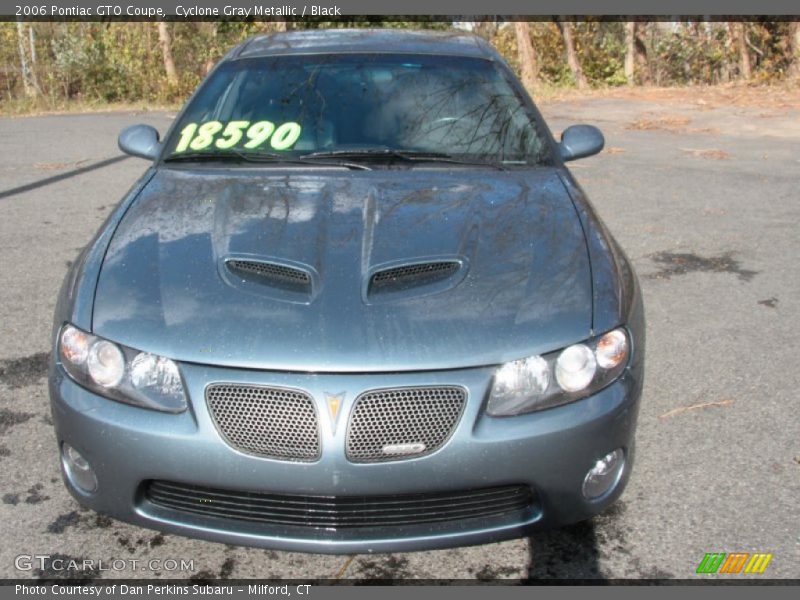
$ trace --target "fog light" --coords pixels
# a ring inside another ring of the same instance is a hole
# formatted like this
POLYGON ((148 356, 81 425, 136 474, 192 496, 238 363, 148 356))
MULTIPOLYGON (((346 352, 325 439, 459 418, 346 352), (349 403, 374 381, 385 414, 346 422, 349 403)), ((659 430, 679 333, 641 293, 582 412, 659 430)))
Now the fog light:
POLYGON ((97 480, 94 472, 86 459, 74 448, 65 442, 62 448, 62 462, 68 478, 73 485, 82 491, 88 493, 94 492, 97 488, 97 480))
POLYGON ((598 460, 595 464, 588 472, 584 480, 582 487, 582 491, 585 498, 590 499, 595 499, 604 495, 608 492, 616 485, 620 478, 624 465, 624 454, 622 449, 617 449, 598 460))

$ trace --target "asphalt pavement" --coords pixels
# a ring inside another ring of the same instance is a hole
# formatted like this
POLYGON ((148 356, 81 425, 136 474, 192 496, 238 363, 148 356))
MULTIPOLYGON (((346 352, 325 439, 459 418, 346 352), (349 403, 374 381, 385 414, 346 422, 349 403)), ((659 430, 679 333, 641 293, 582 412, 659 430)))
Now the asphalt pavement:
POLYGON ((55 577, 333 578, 356 579, 393 578, 691 578, 706 552, 770 552, 774 555, 764 575, 702 575, 707 578, 800 578, 800 419, 798 415, 799 362, 796 324, 800 319, 800 115, 796 109, 713 107, 700 103, 671 104, 602 98, 546 104, 542 109, 554 132, 576 121, 594 123, 606 133, 607 147, 601 155, 574 163, 574 172, 602 217, 632 259, 643 286, 648 325, 646 379, 638 430, 636 466, 626 493, 612 509, 588 523, 504 543, 439 551, 382 555, 330 556, 279 552, 198 541, 123 524, 80 508, 61 484, 45 379, 55 299, 67 267, 146 166, 144 161, 119 155, 116 134, 126 125, 146 121, 164 132, 174 115, 155 111, 0 118, 0 382, 0 524, 0 578, 55 577), (83 563, 85 559, 126 568, 59 570, 59 558, 83 563), (169 560, 192 561, 189 571, 174 570, 169 560))

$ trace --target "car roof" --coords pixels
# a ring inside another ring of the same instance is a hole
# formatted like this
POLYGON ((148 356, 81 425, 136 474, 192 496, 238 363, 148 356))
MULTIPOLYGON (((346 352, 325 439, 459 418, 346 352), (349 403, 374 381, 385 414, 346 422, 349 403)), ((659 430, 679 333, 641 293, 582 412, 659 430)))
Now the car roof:
POLYGON ((479 36, 465 32, 420 30, 376 29, 318 29, 276 33, 256 36, 246 41, 231 53, 228 58, 232 59, 292 54, 359 53, 405 53, 451 55, 481 58, 493 60, 499 57, 495 50, 479 36))

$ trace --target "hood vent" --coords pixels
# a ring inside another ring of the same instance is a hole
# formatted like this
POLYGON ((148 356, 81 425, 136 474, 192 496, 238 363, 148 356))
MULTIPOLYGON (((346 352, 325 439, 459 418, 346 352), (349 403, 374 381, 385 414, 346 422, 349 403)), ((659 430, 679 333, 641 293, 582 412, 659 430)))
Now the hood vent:
POLYGON ((398 292, 414 287, 438 283, 449 279, 461 269, 463 263, 453 260, 407 264, 389 268, 378 271, 373 274, 369 283, 369 295, 386 292, 398 292))
POLYGON ((289 291, 310 292, 311 284, 311 277, 308 272, 298 268, 272 262, 236 259, 226 261, 227 268, 235 275, 246 279, 257 280, 289 291))

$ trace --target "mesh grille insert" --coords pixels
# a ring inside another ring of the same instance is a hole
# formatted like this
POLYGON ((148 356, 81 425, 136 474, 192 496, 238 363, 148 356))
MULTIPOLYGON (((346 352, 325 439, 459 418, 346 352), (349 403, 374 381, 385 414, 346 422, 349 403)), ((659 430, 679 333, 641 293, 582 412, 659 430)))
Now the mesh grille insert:
POLYGON ((401 287, 412 284, 420 284, 447 278, 456 272, 460 267, 460 263, 456 261, 440 261, 436 262, 421 263, 390 268, 375 273, 371 279, 371 286, 376 289, 394 286, 401 287))
POLYGON ((461 387, 413 387, 373 391, 362 395, 356 401, 350 417, 346 439, 346 456, 353 462, 374 462, 418 457, 434 452, 447 441, 457 425, 466 401, 466 393, 461 387))
POLYGON ((154 504, 177 511, 230 520, 317 528, 334 529, 404 526, 440 522, 457 522, 466 519, 481 519, 533 508, 535 504, 532 490, 526 486, 516 485, 480 489, 379 496, 310 496, 218 489, 164 481, 148 481, 145 486, 145 497, 154 504))
POLYGON ((259 261, 237 260, 227 260, 228 268, 235 272, 254 275, 288 284, 292 284, 300 286, 308 286, 311 282, 311 278, 309 274, 301 269, 291 267, 274 263, 259 261))
POLYGON ((313 461, 320 456, 320 445, 317 414, 312 398, 303 392, 287 389, 235 384, 217 384, 206 388, 206 399, 212 418, 223 437, 233 447, 244 452, 272 458, 301 461, 313 461))

